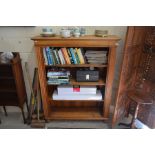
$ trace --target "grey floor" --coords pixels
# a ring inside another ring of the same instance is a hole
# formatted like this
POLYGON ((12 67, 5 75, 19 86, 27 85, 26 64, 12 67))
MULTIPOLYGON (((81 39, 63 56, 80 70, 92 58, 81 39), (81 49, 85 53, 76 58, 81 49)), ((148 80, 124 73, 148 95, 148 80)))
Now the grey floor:
MULTIPOLYGON (((106 123, 102 121, 51 121, 50 123, 46 123, 46 124, 45 128, 50 129, 111 129, 110 122, 108 123, 106 123)), ((23 121, 21 113, 8 113, 8 116, 5 116, 4 113, 1 112, 0 115, 1 122, 0 127, 0 129, 33 129, 29 126, 31 125, 24 124, 23 121)), ((126 118, 121 122, 129 123, 131 120, 131 118, 126 118)), ((114 128, 119 129, 124 128, 124 126, 118 126, 118 125, 114 128)), ((111 118, 110 119, 111 121, 111 118)))

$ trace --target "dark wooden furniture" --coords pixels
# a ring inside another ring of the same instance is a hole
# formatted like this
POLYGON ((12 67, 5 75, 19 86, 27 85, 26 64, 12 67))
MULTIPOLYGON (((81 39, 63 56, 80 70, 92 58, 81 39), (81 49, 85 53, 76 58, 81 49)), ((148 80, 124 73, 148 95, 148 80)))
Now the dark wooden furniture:
MULTIPOLYGON (((127 92, 127 96, 129 100, 129 106, 127 110, 127 115, 128 117, 130 113, 132 116, 132 118, 131 123, 127 124, 123 123, 119 123, 119 125, 123 125, 130 128, 136 128, 135 123, 136 119, 141 120, 143 124, 147 125, 149 123, 146 121, 144 121, 144 116, 146 120, 146 116, 147 117, 145 113, 146 113, 146 110, 144 111, 140 111, 140 108, 143 106, 149 106, 149 107, 154 103, 154 99, 152 95, 152 90, 151 88, 153 84, 148 82, 146 83, 145 84, 145 88, 143 85, 143 89, 137 90, 131 90, 127 92), (141 114, 141 117, 139 117, 139 114, 141 114)), ((148 111, 147 111, 148 114, 150 112, 148 111)))
POLYGON ((135 105, 132 124, 132 128, 134 125, 134 119, 137 118, 149 127, 151 128, 155 128, 155 97, 154 99, 155 93, 155 27, 128 27, 128 29, 126 37, 126 41, 124 49, 124 55, 121 72, 120 76, 120 80, 117 94, 116 98, 115 109, 113 117, 113 127, 125 116, 127 116, 129 112, 132 108, 135 105))
POLYGON ((116 49, 118 45, 118 41, 120 40, 117 36, 99 37, 91 36, 87 36, 76 38, 73 37, 65 39, 59 36, 53 37, 42 37, 38 36, 31 39, 34 41, 36 56, 37 56, 38 70, 39 77, 41 89, 45 119, 50 120, 107 120, 109 117, 109 110, 111 102, 112 88, 114 73, 116 53, 116 49), (72 72, 72 75, 78 68, 85 68, 94 67, 99 69, 100 73, 100 78, 99 82, 77 82, 73 79, 71 83, 73 85, 94 85, 101 89, 103 97, 102 101, 81 101, 77 100, 73 101, 67 100, 69 101, 63 100, 52 100, 52 93, 57 87, 53 85, 47 85, 46 73, 48 68, 53 68, 55 67, 62 68, 66 68, 72 72), (46 66, 44 63, 43 52, 43 48, 48 46, 55 47, 81 47, 85 49, 94 49, 101 50, 105 49, 108 50, 108 63, 104 65, 94 64, 71 65, 67 65, 46 66))
POLYGON ((24 113, 23 108, 25 101, 28 109, 27 97, 24 80, 23 75, 22 67, 21 65, 21 61, 19 53, 15 52, 13 53, 14 57, 11 61, 10 63, 4 64, 0 63, 0 106, 3 106, 5 112, 7 115, 6 111, 5 106, 16 106, 20 108, 21 109, 24 121, 24 123, 26 122, 24 113))

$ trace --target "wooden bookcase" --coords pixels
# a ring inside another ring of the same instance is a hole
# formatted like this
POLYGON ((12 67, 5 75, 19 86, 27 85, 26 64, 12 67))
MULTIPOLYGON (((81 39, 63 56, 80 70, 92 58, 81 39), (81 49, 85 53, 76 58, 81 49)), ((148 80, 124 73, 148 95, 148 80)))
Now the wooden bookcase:
POLYGON ((27 97, 25 85, 23 76, 23 72, 22 69, 20 56, 18 52, 15 52, 13 53, 14 57, 11 61, 10 63, 5 63, 7 64, 1 63, 0 64, 0 106, 4 106, 2 107, 9 106, 16 106, 20 108, 21 109, 24 121, 24 124, 26 121, 23 109, 24 104, 26 101, 27 109, 28 109, 27 97))
POLYGON ((118 41, 121 39, 116 36, 100 37, 91 36, 87 36, 76 38, 73 37, 69 38, 61 38, 60 36, 52 37, 42 37, 38 36, 31 39, 34 41, 36 56, 37 56, 38 70, 40 84, 45 118, 48 120, 107 120, 109 116, 109 111, 111 100, 112 91, 112 87, 114 75, 115 62, 116 54, 116 49, 118 45, 118 41), (52 100, 52 94, 54 90, 58 87, 54 85, 48 85, 46 75, 48 69, 53 67, 69 69, 73 75, 77 69, 82 68, 86 68, 93 67, 97 68, 100 72, 100 80, 97 82, 76 82, 74 78, 70 81, 72 85, 94 85, 101 89, 102 94, 103 98, 101 101, 87 101, 73 100, 75 101, 67 100, 52 100), (103 65, 97 64, 81 64, 75 65, 76 64, 67 65, 69 64, 63 65, 59 65, 51 66, 45 65, 44 61, 43 52, 43 48, 48 46, 53 47, 81 47, 85 49, 95 49, 99 50, 104 49, 108 50, 108 63, 103 65))

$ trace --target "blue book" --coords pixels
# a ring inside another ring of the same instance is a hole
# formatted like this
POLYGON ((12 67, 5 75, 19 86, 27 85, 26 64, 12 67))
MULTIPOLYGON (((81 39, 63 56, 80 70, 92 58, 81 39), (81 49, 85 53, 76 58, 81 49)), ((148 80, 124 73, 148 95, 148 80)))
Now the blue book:
POLYGON ((67 52, 69 56, 71 64, 75 64, 74 63, 71 53, 69 49, 67 49, 67 52))
POLYGON ((46 47, 46 50, 48 55, 49 65, 53 65, 53 60, 50 47, 46 47))
POLYGON ((57 51, 55 50, 53 50, 54 55, 56 60, 56 64, 60 64, 59 59, 57 53, 57 51))
POLYGON ((45 48, 47 58, 48 64, 49 65, 51 65, 50 56, 49 57, 48 47, 45 48))
POLYGON ((70 48, 71 55, 75 65, 76 63, 77 65, 77 59, 76 61, 75 53, 73 48, 70 48))

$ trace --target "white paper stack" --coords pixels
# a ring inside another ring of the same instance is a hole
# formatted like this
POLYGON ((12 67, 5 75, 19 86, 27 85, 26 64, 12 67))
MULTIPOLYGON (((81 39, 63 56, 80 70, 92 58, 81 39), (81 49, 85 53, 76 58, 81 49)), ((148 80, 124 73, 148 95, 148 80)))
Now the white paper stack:
POLYGON ((76 95, 72 94, 74 95, 68 94, 63 94, 59 95, 56 89, 53 94, 53 100, 102 100, 102 95, 100 91, 98 89, 96 93, 97 94, 77 94, 79 95, 75 94, 76 95))
POLYGON ((60 85, 57 87, 58 93, 59 95, 68 94, 72 95, 77 94, 77 95, 80 94, 96 94, 97 89, 96 86, 78 86, 80 87, 74 86, 70 86, 60 85))

